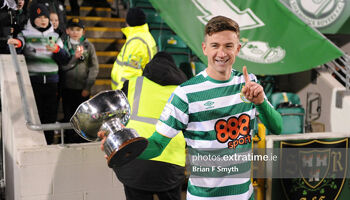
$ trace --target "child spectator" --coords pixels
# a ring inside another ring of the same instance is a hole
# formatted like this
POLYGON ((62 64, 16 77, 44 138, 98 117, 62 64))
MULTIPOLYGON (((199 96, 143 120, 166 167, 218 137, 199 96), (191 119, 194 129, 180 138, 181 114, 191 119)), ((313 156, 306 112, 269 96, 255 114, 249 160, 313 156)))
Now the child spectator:
MULTIPOLYGON (((60 38, 64 41, 66 39, 66 35, 63 30, 59 25, 59 18, 56 12, 52 12, 51 10, 50 15, 50 21, 53 27, 55 32, 58 33, 60 38)), ((62 83, 61 79, 58 84, 57 102, 58 103, 57 107, 59 107, 59 105, 61 97, 61 81, 62 83)), ((62 74, 62 70, 59 70, 59 74, 60 80, 63 75, 62 74)))
POLYGON ((64 0, 31 0, 30 3, 31 4, 39 3, 45 5, 48 9, 50 11, 57 13, 59 20, 60 23, 59 26, 62 29, 60 30, 65 30, 66 18, 66 12, 64 4, 64 0))
POLYGON ((59 24, 60 24, 59 18, 56 12, 51 12, 50 15, 50 21, 53 27, 55 32, 59 34, 60 38, 64 39, 65 37, 64 31, 60 28, 59 24))
MULTIPOLYGON (((49 22, 49 11, 43 4, 33 4, 30 9, 30 19, 22 32, 18 34, 17 39, 13 38, 8 40, 8 44, 13 44, 17 48, 23 48, 23 53, 25 57, 33 90, 38 110, 40 120, 43 124, 55 122, 57 117, 57 84, 59 80, 58 71, 58 65, 63 65, 69 62, 69 55, 63 48, 63 44, 57 33, 55 33, 52 26, 49 22)), ((48 144, 51 144, 53 139, 53 131, 45 131, 46 140, 48 144)))
MULTIPOLYGON (((84 36, 84 26, 82 21, 78 18, 74 17, 68 21, 66 30, 67 38, 64 42, 64 48, 71 54, 71 59, 68 64, 62 68, 63 72, 62 93, 62 98, 64 117, 64 121, 68 122, 79 105, 83 102, 89 99, 91 92, 91 88, 95 81, 98 74, 99 68, 98 62, 94 46, 84 36)), ((85 141, 71 130, 66 132, 68 137, 65 141, 70 142, 78 142, 85 141)))
POLYGON ((56 29, 57 30, 59 26, 59 21, 57 13, 53 12, 51 12, 50 15, 50 21, 53 26, 54 29, 56 33, 57 33, 56 29))

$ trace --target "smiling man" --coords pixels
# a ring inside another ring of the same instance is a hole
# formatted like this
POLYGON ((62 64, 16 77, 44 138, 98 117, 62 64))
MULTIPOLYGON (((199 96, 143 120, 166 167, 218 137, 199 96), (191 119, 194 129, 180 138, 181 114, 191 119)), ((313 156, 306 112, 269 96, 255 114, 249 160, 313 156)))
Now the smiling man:
MULTIPOLYGON (((251 135, 257 112, 259 112, 260 119, 271 132, 280 134, 282 127, 282 118, 267 101, 262 86, 257 83, 256 77, 252 74, 248 74, 246 67, 243 68, 243 73, 236 71, 232 68, 241 46, 239 42, 239 25, 231 19, 222 16, 218 16, 211 19, 205 27, 205 37, 202 45, 203 53, 207 56, 208 66, 206 70, 177 87, 168 101, 157 124, 155 133, 149 139, 149 145, 139 158, 148 159, 159 155, 173 137, 177 135, 182 130, 189 149, 198 149, 202 148, 216 150, 220 149, 231 154, 251 150, 251 135)), ((240 178, 224 177, 216 177, 209 173, 197 178, 191 176, 188 183, 187 199, 203 200, 254 199, 253 188, 250 179, 250 171, 246 171, 240 178)))

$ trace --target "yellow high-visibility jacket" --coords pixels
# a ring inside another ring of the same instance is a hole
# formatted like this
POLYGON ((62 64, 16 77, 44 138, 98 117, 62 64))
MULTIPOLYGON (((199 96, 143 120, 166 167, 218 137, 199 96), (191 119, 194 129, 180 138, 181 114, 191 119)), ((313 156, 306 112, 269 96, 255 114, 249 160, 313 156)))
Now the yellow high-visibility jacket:
POLYGON ((115 62, 111 73, 111 77, 112 81, 111 86, 113 90, 120 89, 123 87, 123 82, 130 79, 134 77, 141 76, 143 70, 145 66, 153 57, 157 52, 156 43, 149 31, 148 25, 147 23, 141 26, 127 27, 121 29, 127 38, 126 42, 119 53, 115 62))
MULTIPOLYGON (((126 127, 135 129, 140 136, 147 138, 151 137, 155 130, 155 127, 164 107, 172 93, 177 86, 173 85, 163 86, 156 83, 143 76, 142 76, 129 80, 128 91, 128 99, 130 104, 131 110, 131 117, 126 127)), ((183 134, 179 133, 173 138, 171 140, 160 156, 159 156, 150 160, 166 162, 184 167, 186 161, 185 144, 185 140, 183 134)))

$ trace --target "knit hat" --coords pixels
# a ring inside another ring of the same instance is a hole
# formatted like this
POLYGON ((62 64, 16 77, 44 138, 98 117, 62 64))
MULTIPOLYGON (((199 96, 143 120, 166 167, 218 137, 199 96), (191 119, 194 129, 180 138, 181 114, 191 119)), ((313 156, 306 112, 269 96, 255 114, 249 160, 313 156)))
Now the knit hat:
POLYGON ((45 5, 39 3, 31 5, 29 15, 30 13, 30 20, 31 24, 35 27, 35 25, 34 20, 38 17, 43 16, 43 15, 49 19, 50 14, 48 9, 45 5))
POLYGON ((144 76, 153 81, 161 85, 179 85, 184 82, 187 81, 187 78, 183 71, 178 68, 175 63, 174 60, 171 55, 165 52, 158 52, 148 64, 147 63, 143 72, 143 76, 144 76))
POLYGON ((74 17, 70 19, 67 23, 67 28, 72 27, 77 27, 84 28, 84 24, 83 24, 82 20, 81 20, 78 18, 74 17))
POLYGON ((129 9, 126 17, 126 21, 129 26, 138 26, 142 25, 146 23, 146 16, 144 12, 139 8, 135 7, 137 8, 131 8, 129 9))

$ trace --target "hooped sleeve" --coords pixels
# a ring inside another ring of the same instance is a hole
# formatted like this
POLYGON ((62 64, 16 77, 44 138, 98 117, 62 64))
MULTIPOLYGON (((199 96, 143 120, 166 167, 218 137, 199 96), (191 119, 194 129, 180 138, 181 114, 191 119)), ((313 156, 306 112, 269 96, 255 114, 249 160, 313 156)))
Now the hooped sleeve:
POLYGON ((170 141, 172 139, 162 135, 156 131, 155 131, 151 137, 149 138, 148 139, 148 145, 144 152, 139 156, 138 155, 138 159, 140 159, 147 160, 158 156, 161 155, 161 154, 168 144, 170 141))
POLYGON ((276 134, 280 134, 282 130, 282 118, 280 114, 270 105, 269 104, 266 99, 265 99, 263 103, 259 105, 256 105, 256 107, 259 113, 259 117, 262 122, 266 127, 268 129, 273 133, 276 134))

